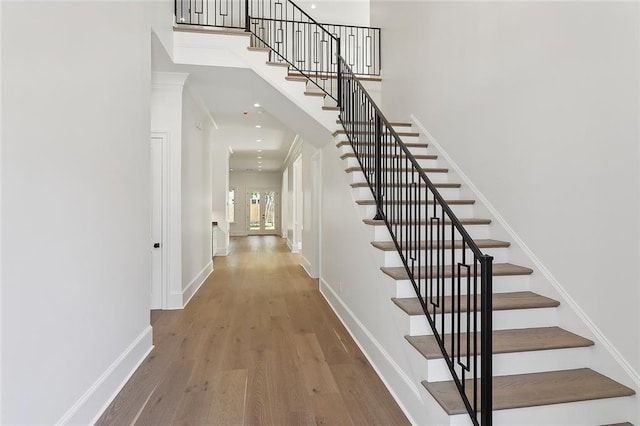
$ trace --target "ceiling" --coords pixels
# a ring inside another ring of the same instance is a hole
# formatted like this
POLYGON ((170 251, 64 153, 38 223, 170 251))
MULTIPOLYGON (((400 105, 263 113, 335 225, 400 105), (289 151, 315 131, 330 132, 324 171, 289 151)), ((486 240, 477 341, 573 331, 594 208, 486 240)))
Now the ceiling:
POLYGON ((277 92, 250 69, 174 64, 169 57, 159 41, 154 35, 152 43, 152 67, 153 71, 189 73, 186 87, 195 97, 200 99, 215 121, 217 128, 213 135, 213 142, 230 147, 232 151, 230 159, 230 168, 236 171, 280 171, 291 146, 296 136, 295 132, 275 117, 271 112, 286 110, 281 103, 289 101, 277 92))

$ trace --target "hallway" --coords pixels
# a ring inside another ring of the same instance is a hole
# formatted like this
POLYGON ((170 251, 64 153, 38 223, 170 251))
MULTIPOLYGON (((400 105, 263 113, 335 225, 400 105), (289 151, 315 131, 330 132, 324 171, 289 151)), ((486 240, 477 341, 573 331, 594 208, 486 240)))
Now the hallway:
POLYGON ((318 291, 318 281, 310 279, 300 265, 298 256, 288 251, 285 240, 274 236, 232 238, 230 256, 215 258, 215 270, 183 311, 153 311, 151 316, 155 348, 98 421, 97 425, 155 425, 178 424, 203 425, 300 425, 315 424, 338 425, 383 425, 408 424, 407 420, 368 362, 318 291))

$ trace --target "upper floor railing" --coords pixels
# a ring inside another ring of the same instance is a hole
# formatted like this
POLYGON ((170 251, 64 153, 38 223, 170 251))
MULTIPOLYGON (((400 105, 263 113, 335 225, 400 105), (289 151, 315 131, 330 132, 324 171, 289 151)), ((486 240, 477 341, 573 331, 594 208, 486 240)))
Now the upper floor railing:
MULTIPOLYGON (((328 42, 325 33, 319 30, 317 35, 310 34, 316 31, 310 23, 310 17, 292 2, 284 0, 175 0, 175 9, 176 23, 210 27, 245 29, 254 33, 262 31, 263 38, 269 37, 273 41, 279 37, 288 38, 290 43, 297 39, 301 41, 297 48, 305 50, 297 53, 315 55, 324 53, 315 52, 311 37, 320 37, 324 43, 328 42), (257 25, 262 25, 257 32, 257 25), (249 21, 250 27, 246 26, 249 21)), ((341 53, 357 75, 379 76, 381 69, 381 53, 380 28, 319 23, 312 20, 339 41, 341 53)), ((333 60, 333 66, 338 64, 333 60)), ((333 69, 327 72, 334 73, 333 69)))

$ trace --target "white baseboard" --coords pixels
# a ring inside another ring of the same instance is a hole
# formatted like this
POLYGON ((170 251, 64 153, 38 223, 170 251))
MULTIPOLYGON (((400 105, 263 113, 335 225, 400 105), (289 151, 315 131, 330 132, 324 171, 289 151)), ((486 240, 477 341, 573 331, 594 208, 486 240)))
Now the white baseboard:
POLYGON ((318 277, 316 273, 314 277, 314 275, 311 271, 312 267, 311 262, 302 255, 300 257, 300 264, 310 278, 317 279, 318 277))
POLYGON ((294 243, 289 239, 287 237, 287 246, 292 253, 299 253, 301 249, 301 245, 300 243, 296 244, 292 244, 294 243))
POLYGON ((189 284, 182 292, 183 300, 183 307, 185 307, 196 293, 212 272, 213 270, 213 261, 210 261, 200 272, 189 284))
POLYGON ((542 262, 525 243, 478 188, 471 181, 457 164, 452 159, 444 149, 426 129, 415 115, 411 114, 410 119, 427 138, 430 144, 434 146, 463 181, 474 194, 479 202, 483 204, 500 225, 509 235, 512 240, 530 260, 534 266, 545 278, 560 295, 563 299, 562 303, 566 304, 579 318, 593 334, 598 341, 609 353, 634 382, 637 388, 640 388, 640 374, 627 361, 596 325, 580 307, 578 303, 574 300, 560 283, 543 264, 542 262))
POLYGON ((412 394, 418 400, 422 399, 420 391, 407 376, 377 340, 373 334, 362 324, 358 318, 326 282, 323 278, 320 278, 320 292, 344 326, 383 382, 410 422, 414 425, 418 424, 413 417, 405 404, 398 394, 400 390, 404 394, 412 394), (404 388, 403 390, 396 389, 390 385, 391 381, 397 383, 401 383, 404 388), (391 380, 383 374, 382 371, 390 371, 396 376, 391 380), (387 364, 384 369, 374 361, 374 357, 387 364), (371 351, 378 352, 374 356, 371 351))
POLYGON ((228 247, 222 247, 224 248, 220 248, 216 251, 215 256, 228 256, 230 251, 228 247))
POLYGON ((60 425, 71 424, 94 424, 108 407, 147 356, 153 350, 152 337, 152 328, 149 324, 142 332, 129 346, 67 412, 56 424, 60 425))

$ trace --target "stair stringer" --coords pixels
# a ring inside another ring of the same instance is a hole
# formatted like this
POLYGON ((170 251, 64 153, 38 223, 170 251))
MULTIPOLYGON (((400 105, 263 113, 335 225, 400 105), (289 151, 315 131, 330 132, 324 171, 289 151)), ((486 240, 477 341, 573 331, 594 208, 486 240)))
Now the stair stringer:
POLYGON ((320 278, 320 291, 356 342, 412 424, 425 425, 438 425, 449 424, 450 419, 438 404, 422 387, 421 382, 425 376, 426 363, 403 337, 409 333, 410 323, 407 316, 391 302, 397 291, 395 281, 381 273, 379 251, 370 244, 375 238, 375 228, 363 223, 362 211, 356 205, 348 174, 344 170, 344 165, 336 148, 330 144, 323 147, 322 162, 322 232, 324 236, 321 249, 322 267, 320 278))
MULTIPOLYGON (((203 32, 174 31, 173 61, 177 64, 238 68, 247 68, 252 70, 259 76, 287 98, 330 133, 334 132, 338 128, 336 121, 338 115, 336 111, 327 111, 322 109, 325 102, 323 97, 304 95, 307 83, 296 81, 287 81, 288 67, 268 65, 269 53, 264 51, 249 51, 250 35, 242 33, 235 35, 221 33, 217 34, 213 31, 203 32)), ((313 143, 321 139, 327 141, 329 137, 310 138, 313 143)), ((278 117, 283 118, 286 125, 286 117, 278 117)), ((294 126, 289 126, 297 131, 294 126)))
MULTIPOLYGON (((510 262, 528 266, 534 270, 529 282, 530 290, 559 301, 561 305, 556 308, 556 320, 558 326, 594 341, 595 345, 589 349, 588 362, 585 366, 593 369, 635 390, 637 395, 623 398, 627 401, 615 401, 621 410, 624 406, 634 424, 640 424, 640 375, 622 356, 575 301, 510 226, 442 147, 414 115, 409 116, 415 128, 438 156, 442 164, 448 167, 453 179, 463 183, 460 197, 476 199, 474 207, 477 216, 491 219, 490 231, 492 238, 509 241, 513 244, 509 248, 509 258, 510 262)), ((594 401, 587 401, 579 404, 586 405, 594 401)), ((535 412, 544 410, 524 409, 535 412)))

